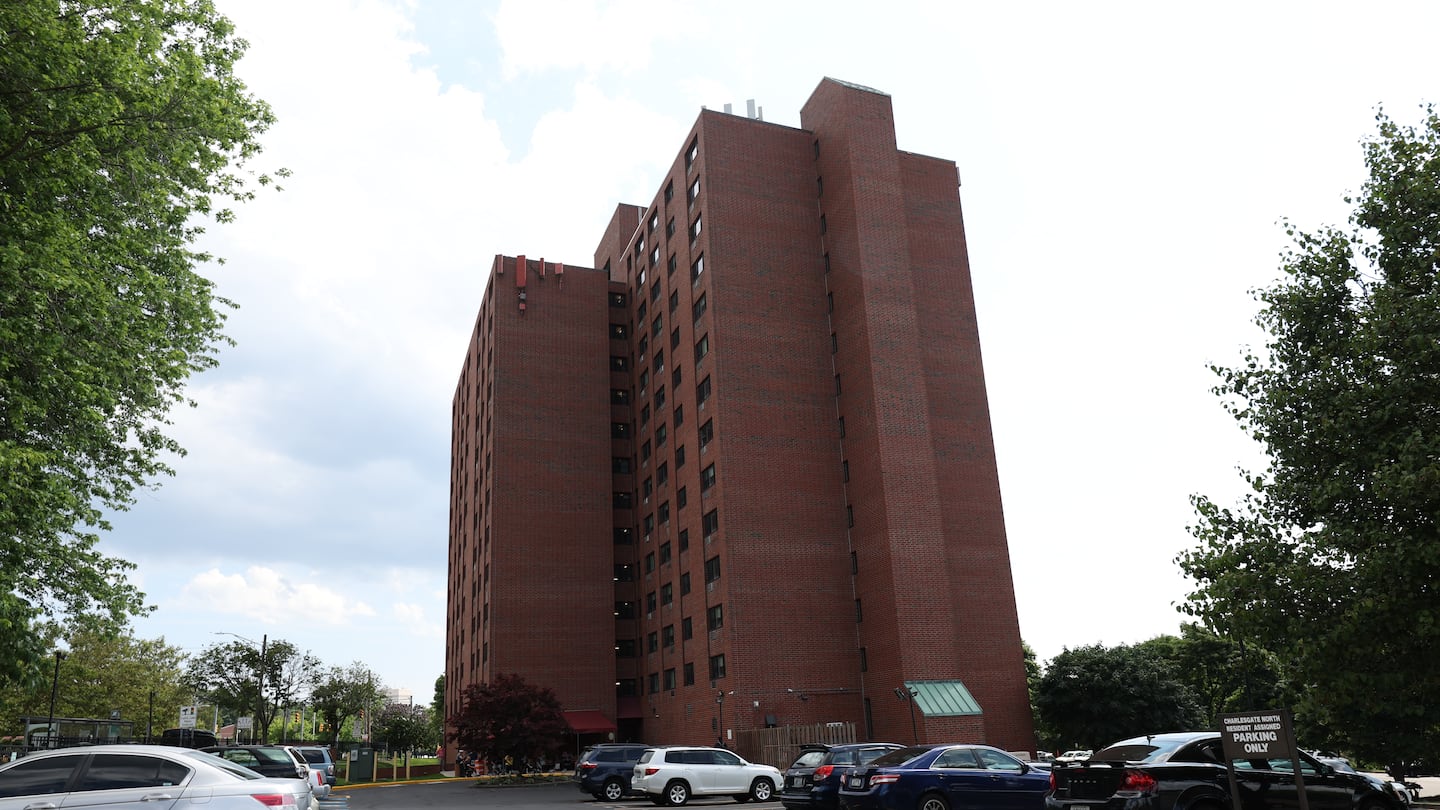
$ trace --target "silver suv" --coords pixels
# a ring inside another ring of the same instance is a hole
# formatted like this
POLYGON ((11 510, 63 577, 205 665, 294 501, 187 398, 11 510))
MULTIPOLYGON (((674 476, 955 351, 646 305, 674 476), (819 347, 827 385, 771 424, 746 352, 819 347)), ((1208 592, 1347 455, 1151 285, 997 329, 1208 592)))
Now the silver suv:
POLYGON ((773 798, 777 787, 783 781, 779 770, 769 765, 751 764, 727 749, 696 746, 669 746, 646 749, 632 771, 631 790, 645 794, 655 803, 676 806, 685 805, 692 796, 729 795, 740 801, 766 802, 773 798))

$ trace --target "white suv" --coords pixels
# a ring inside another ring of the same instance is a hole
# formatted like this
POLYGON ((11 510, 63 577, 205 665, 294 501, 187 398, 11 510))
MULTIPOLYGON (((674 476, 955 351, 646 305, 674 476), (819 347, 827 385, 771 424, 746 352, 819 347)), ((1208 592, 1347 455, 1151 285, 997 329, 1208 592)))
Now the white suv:
POLYGON ((695 746, 670 746, 646 749, 634 767, 631 783, 633 791, 646 794, 654 804, 685 805, 692 796, 729 795, 740 801, 754 800, 758 802, 770 801, 774 796, 777 786, 783 783, 783 777, 777 768, 767 765, 751 764, 727 749, 695 746))

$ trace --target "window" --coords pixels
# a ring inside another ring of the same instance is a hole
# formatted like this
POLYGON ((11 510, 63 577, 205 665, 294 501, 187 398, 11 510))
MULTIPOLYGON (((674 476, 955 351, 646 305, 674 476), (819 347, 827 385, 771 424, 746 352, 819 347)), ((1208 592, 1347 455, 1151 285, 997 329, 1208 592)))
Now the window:
POLYGON ((675 369, 673 370, 671 379, 672 381, 672 388, 678 388, 682 380, 682 372, 681 367, 677 364, 675 369))
POLYGON ((675 407, 673 414, 673 423, 677 428, 684 423, 683 405, 675 407))
POLYGON ((657 485, 664 485, 668 480, 668 463, 662 463, 657 467, 656 476, 657 485))
POLYGON ((646 316, 646 304, 643 300, 639 302, 636 313, 636 319, 637 323, 643 323, 646 316))
POLYGON ((846 505, 847 526, 853 528, 855 524, 854 519, 853 505, 846 505))
POLYGON ((632 545, 634 538, 633 529, 628 527, 618 527, 613 530, 613 536, 614 544, 619 545, 632 545))
POLYGON ((667 541, 660 546, 659 551, 659 563, 663 565, 670 562, 672 558, 672 547, 671 543, 667 541))
POLYGON ((689 686, 694 684, 694 667, 693 663, 685 663, 683 669, 684 685, 689 686))
POLYGON ((660 409, 665 405, 665 390, 663 386, 658 386, 654 395, 654 405, 656 409, 657 416, 660 416, 660 409))
POLYGON ((863 615, 862 600, 858 598, 854 600, 855 606, 855 619, 857 623, 863 623, 863 615))
POLYGON ((697 215, 696 218, 689 228, 689 238, 692 243, 698 240, 698 238, 702 231, 702 215, 697 215))
POLYGON ((842 478, 844 482, 850 482, 850 470, 848 460, 842 460, 842 478))
POLYGON ((846 435, 845 420, 843 416, 838 418, 838 422, 839 436, 843 439, 846 435))
MULTIPOLYGON (((817 196, 823 196, 824 190, 823 181, 823 177, 817 177, 817 196)), ((653 231, 653 224, 652 229, 653 231)))
MULTIPOLYGON (((646 554, 644 565, 646 574, 654 573, 656 565, 656 559, 654 551, 646 554)), ((654 593, 649 594, 648 605, 648 609, 653 611, 654 605, 654 593)))
POLYGON ((675 454, 675 465, 677 470, 685 465, 686 456, 685 447, 682 445, 677 447, 675 454))
POLYGON ((642 524, 643 528, 643 532, 647 537, 654 532, 655 526, 654 514, 647 514, 644 518, 642 524))
POLYGON ((859 654, 860 672, 868 672, 868 660, 866 647, 859 647, 859 654))
POLYGON ((719 527, 718 514, 718 510, 712 510, 703 516, 702 521, 703 532, 707 537, 718 532, 719 527))
POLYGON ((857 552, 851 551, 849 554, 851 571, 852 575, 858 574, 858 559, 857 552))
POLYGON ((672 350, 678 347, 680 340, 680 331, 678 327, 673 328, 671 334, 671 341, 670 341, 672 350))
POLYGON ((692 263, 691 272, 692 283, 699 280, 704 271, 704 257, 703 254, 692 263))
POLYGON ((651 445, 649 441, 647 441, 642 444, 641 453, 641 457, 642 461, 648 461, 651 454, 651 445))
MULTIPOLYGON (((6 771, 6 785, 2 793, 6 796, 19 796, 29 794, 63 794, 65 786, 74 771, 89 753, 75 754, 23 761, 6 771)), ((58 807, 60 802, 48 803, 51 807, 58 807)))
POLYGON ((650 416, 650 409, 648 405, 643 407, 640 416, 639 424, 643 427, 648 423, 650 416))
POLYGON ((710 680, 717 680, 725 678, 726 674, 725 657, 723 654, 710 656, 709 662, 710 676, 710 680))
POLYGON ((720 560, 718 556, 707 559, 704 565, 705 578, 707 583, 714 582, 718 580, 721 574, 720 560))
MULTIPOLYGON (((654 613, 657 607, 657 594, 655 591, 647 592, 646 601, 646 609, 647 613, 654 613)), ((653 645, 651 651, 654 650, 653 645)), ((653 561, 653 554, 651 557, 653 561)))
MULTIPOLYGON (((637 297, 643 293, 646 276, 646 269, 642 267, 639 271, 637 279, 637 297)), ((644 247, 643 238, 636 246, 636 255, 642 254, 644 247)))
POLYGON ((675 642, 675 631, 673 625, 667 625, 662 628, 662 633, 661 637, 663 646, 669 648, 674 646, 675 642))
POLYGON ((616 680, 616 692, 617 696, 635 696, 638 691, 638 684, 636 679, 630 678, 616 680))
POLYGON ((610 335, 611 339, 620 340, 628 339, 628 327, 624 324, 610 324, 610 335))
POLYGON ((694 350, 695 352, 695 361, 698 365, 701 360, 709 353, 708 333, 702 336, 700 340, 696 342, 694 350))
POLYGON ((655 444, 656 448, 663 447, 667 439, 667 434, 666 425, 662 424, 658 424, 655 430, 655 444))
POLYGON ((614 614, 617 619, 634 619, 636 614, 634 602, 616 602, 614 605, 614 614))
POLYGON ((647 369, 641 372, 639 379, 639 389, 643 397, 648 387, 649 379, 649 370, 647 369))
MULTIPOLYGON (((674 236, 675 228, 675 221, 672 216, 667 222, 665 233, 667 239, 674 236)), ((669 270, 673 271, 675 266, 674 257, 672 254, 669 270)))
POLYGON ((833 313, 834 311, 834 296, 833 292, 827 292, 827 311, 833 313))
MULTIPOLYGON (((651 301, 654 302, 658 301, 662 294, 660 281, 657 280, 652 286, 651 291, 651 301)), ((658 262, 658 249, 655 255, 655 258, 658 262)))
MULTIPOLYGON (((659 673, 650 673, 648 677, 648 690, 651 694, 659 692, 659 673)), ((654 649, 651 650, 653 653, 654 649)))
POLYGON ((841 375, 836 374, 834 378, 835 382, 835 393, 838 397, 842 392, 841 375))
POLYGON ((687 595, 691 592, 691 577, 688 571, 680 575, 680 593, 682 596, 687 595))
POLYGON ((627 457, 612 457, 612 473, 617 474, 629 474, 631 471, 631 459, 627 457))
POLYGON ((620 422, 612 422, 612 438, 621 439, 630 437, 630 427, 628 423, 620 422))
POLYGON ((683 552, 689 548, 689 536, 688 529, 684 529, 679 532, 677 539, 679 550, 683 552))
POLYGON ((712 463, 703 469, 701 473, 701 486, 702 492, 707 491, 715 485, 716 479, 716 474, 715 465, 712 463))
POLYGON ((692 141, 686 153, 685 160, 686 170, 693 168, 694 164, 698 157, 698 134, 692 141))
MULTIPOLYGON (((702 293, 692 306, 692 320, 697 321, 703 316, 706 310, 706 295, 702 293)), ((616 370, 625 370, 624 368, 616 370)))
POLYGON ((623 356, 610 356, 610 367, 612 371, 619 372, 623 372, 629 370, 629 361, 627 357, 623 356))
POLYGON ((617 582, 629 582, 634 581, 634 567, 627 564, 614 564, 613 569, 613 580, 617 582))
POLYGON ((713 420, 708 420, 699 428, 698 435, 700 445, 703 451, 713 439, 714 432, 713 429, 713 420))
POLYGON ((660 523, 668 523, 670 518, 670 509, 669 502, 667 501, 662 503, 657 511, 657 518, 660 523))
POLYGON ((648 336, 642 335, 637 345, 637 352, 639 357, 643 359, 647 353, 649 344, 648 336))
POLYGON ((674 589, 673 585, 669 583, 665 583, 661 588, 660 592, 661 602, 662 605, 669 605, 673 603, 674 599, 674 589))
POLYGON ((836 334, 832 332, 830 336, 831 348, 832 354, 837 353, 838 351, 838 342, 836 334))
POLYGON ((612 500, 614 508, 619 509, 628 509, 633 507, 634 495, 630 492, 615 492, 612 496, 612 500))
POLYGON ((828 232, 828 226, 826 217, 823 213, 820 218, 820 231, 822 235, 828 232))
POLYGON ((652 335, 657 338, 663 333, 663 315, 657 315, 652 323, 652 335))
POLYGON ((664 199, 667 203, 672 200, 674 191, 673 185, 673 179, 667 182, 664 193, 664 199))
POLYGON ((829 273, 831 269, 831 263, 830 256, 828 252, 823 255, 824 271, 825 273, 829 273))
POLYGON ((649 221, 648 230, 652 232, 658 227, 658 211, 656 211, 651 213, 649 221))
POLYGON ((685 487, 680 487, 677 492, 676 496, 677 504, 677 509, 682 509, 687 505, 688 501, 687 491, 685 487))
POLYGON ((692 618, 687 617, 682 620, 681 628, 682 640, 691 640, 693 637, 693 631, 692 618))
POLYGON ((635 658, 637 651, 637 645, 635 639, 617 639, 615 649, 618 658, 635 658))
POLYGON ((669 298, 669 310, 672 315, 678 307, 679 298, 678 297, 678 291, 672 291, 672 292, 669 298))
POLYGON ((707 375, 696 388, 696 395, 697 405, 702 405, 707 401, 711 394, 711 388, 710 377, 707 375))
MULTIPOLYGON (((664 684, 663 688, 666 690, 674 690, 676 687, 676 670, 672 668, 664 670, 664 684)), ((673 628, 669 627, 665 629, 670 631, 670 637, 669 642, 665 646, 669 647, 673 645, 674 641, 673 636, 673 628)))
POLYGON ((700 191, 700 181, 698 177, 692 181, 692 182, 687 190, 687 203, 692 206, 698 198, 700 191))
POLYGON ((723 605, 715 605, 707 609, 707 629, 711 631, 718 630, 723 627, 723 605))
POLYGON ((653 482, 651 478, 646 477, 642 485, 642 497, 648 499, 653 491, 653 482))
POLYGON ((630 393, 628 389, 611 389, 611 404, 618 405, 625 405, 630 403, 630 393))
POLYGON ((655 355, 653 366, 657 380, 661 379, 660 375, 663 373, 664 367, 664 359, 663 350, 657 348, 655 355))
POLYGON ((626 294, 622 292, 614 292, 609 294, 609 302, 611 307, 622 308, 626 307, 628 302, 626 294))

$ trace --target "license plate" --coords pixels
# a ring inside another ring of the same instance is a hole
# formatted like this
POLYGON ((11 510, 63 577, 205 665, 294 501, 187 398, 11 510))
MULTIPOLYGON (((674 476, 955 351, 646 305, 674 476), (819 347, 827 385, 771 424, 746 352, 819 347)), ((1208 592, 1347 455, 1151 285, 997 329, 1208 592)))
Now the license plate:
POLYGON ((863 788, 865 781, 864 776, 852 776, 849 780, 849 786, 854 789, 858 789, 863 788))
POLYGON ((798 777, 792 777, 790 783, 792 787, 799 787, 803 786, 804 782, 804 777, 796 776, 798 777))

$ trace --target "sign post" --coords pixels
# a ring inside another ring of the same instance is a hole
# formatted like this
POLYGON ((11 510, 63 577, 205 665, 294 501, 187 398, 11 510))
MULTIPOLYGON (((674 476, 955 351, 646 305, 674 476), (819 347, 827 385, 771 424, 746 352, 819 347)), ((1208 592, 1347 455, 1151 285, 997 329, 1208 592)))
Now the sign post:
POLYGON ((1299 754, 1294 739, 1289 711, 1280 709, 1266 709, 1248 713, 1221 715, 1219 719, 1222 744, 1230 786, 1232 808, 1243 808, 1233 765, 1236 760, 1270 760, 1276 758, 1288 759, 1293 770, 1299 810, 1309 810, 1308 799, 1301 771, 1299 754))

